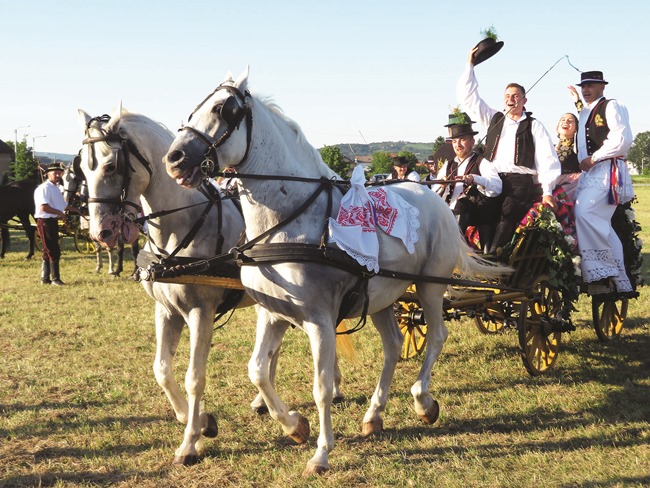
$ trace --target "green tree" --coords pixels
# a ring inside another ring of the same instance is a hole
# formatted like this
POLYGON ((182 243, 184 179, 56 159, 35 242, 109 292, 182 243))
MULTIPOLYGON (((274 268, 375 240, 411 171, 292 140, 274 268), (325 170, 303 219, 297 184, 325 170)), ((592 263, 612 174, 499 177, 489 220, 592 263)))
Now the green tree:
POLYGON ((436 151, 445 144, 445 138, 441 136, 437 137, 433 144, 432 149, 431 155, 435 154, 436 151))
POLYGON ((325 146, 319 150, 319 151, 323 160, 327 165, 330 168, 339 175, 345 178, 349 177, 350 169, 350 165, 348 161, 341 152, 340 148, 336 146, 325 146))
POLYGON ((38 163, 33 156, 33 149, 27 146, 27 141, 24 139, 18 142, 16 149, 13 142, 6 142, 14 151, 16 156, 15 160, 10 165, 10 176, 13 181, 20 181, 30 179, 37 173, 38 163))
POLYGON ((378 151, 372 154, 372 161, 370 165, 369 171, 371 174, 384 173, 391 173, 393 169, 393 161, 391 153, 383 151, 378 151))
POLYGON ((645 174, 649 171, 650 163, 650 131, 646 131, 637 134, 631 147, 627 157, 629 161, 633 162, 641 172, 642 168, 645 174))

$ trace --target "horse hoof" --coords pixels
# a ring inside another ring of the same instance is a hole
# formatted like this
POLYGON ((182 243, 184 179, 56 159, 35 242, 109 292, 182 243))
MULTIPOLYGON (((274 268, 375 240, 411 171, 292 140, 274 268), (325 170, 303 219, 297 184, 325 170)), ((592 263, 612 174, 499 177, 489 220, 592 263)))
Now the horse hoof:
POLYGON ((299 414, 299 420, 297 425, 293 433, 289 436, 292 440, 298 444, 302 444, 306 443, 309 437, 310 433, 310 428, 309 424, 308 419, 299 414))
POLYGON ((267 414, 269 413, 268 407, 264 404, 260 406, 251 406, 251 410, 255 413, 260 416, 267 414))
POLYGON ((345 400, 345 398, 342 394, 341 396, 337 396, 332 399, 332 404, 340 404, 344 402, 345 400))
POLYGON ((179 456, 175 456, 174 459, 173 464, 177 465, 190 466, 197 464, 199 460, 199 456, 195 454, 191 455, 179 456))
POLYGON ((377 434, 380 434, 383 430, 383 419, 379 419, 374 421, 364 422, 362 426, 362 436, 366 437, 377 434))
POLYGON ((322 474, 329 470, 328 466, 317 465, 310 463, 308 463, 304 471, 303 472, 303 477, 307 477, 315 475, 317 476, 322 474))
POLYGON ((215 418, 212 414, 207 414, 207 426, 202 431, 202 436, 209 438, 216 438, 218 434, 218 427, 217 422, 215 418))
POLYGON ((438 402, 434 399, 431 407, 422 415, 419 417, 427 424, 431 424, 435 423, 439 416, 440 410, 438 402))

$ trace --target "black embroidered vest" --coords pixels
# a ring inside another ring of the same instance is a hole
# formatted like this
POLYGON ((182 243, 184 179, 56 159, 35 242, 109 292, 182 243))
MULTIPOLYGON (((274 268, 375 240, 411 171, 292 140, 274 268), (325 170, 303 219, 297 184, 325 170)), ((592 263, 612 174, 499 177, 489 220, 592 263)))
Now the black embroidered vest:
POLYGON ((606 108, 609 101, 604 98, 602 98, 592 110, 586 124, 585 132, 587 151, 588 155, 590 156, 596 151, 601 148, 609 132, 609 128, 607 124, 606 115, 606 108))
MULTIPOLYGON (((526 118, 518 124, 516 135, 515 150, 515 159, 514 164, 518 166, 523 166, 531 169, 535 169, 535 148, 534 139, 532 133, 532 123, 535 119, 531 116, 533 112, 526 112, 526 118)), ((487 137, 485 145, 485 158, 492 162, 496 154, 502 129, 505 121, 505 114, 501 112, 497 112, 492 118, 487 133, 487 137)))

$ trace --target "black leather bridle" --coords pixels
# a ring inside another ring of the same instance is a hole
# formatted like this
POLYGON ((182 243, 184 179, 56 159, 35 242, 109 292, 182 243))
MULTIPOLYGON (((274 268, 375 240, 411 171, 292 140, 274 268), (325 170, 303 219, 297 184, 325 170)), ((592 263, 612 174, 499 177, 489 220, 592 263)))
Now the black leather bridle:
POLYGON ((111 141, 119 144, 119 150, 123 156, 123 160, 120 165, 120 153, 117 156, 117 170, 123 178, 120 194, 114 197, 102 197, 88 198, 88 203, 104 203, 116 205, 121 215, 126 219, 133 221, 142 210, 138 202, 132 202, 127 199, 129 187, 131 180, 131 174, 135 171, 130 160, 130 155, 134 155, 151 176, 153 172, 150 164, 142 155, 131 141, 117 133, 104 130, 101 124, 109 123, 110 119, 109 115, 103 115, 92 119, 87 123, 86 130, 87 138, 82 141, 83 144, 88 145, 88 164, 90 170, 94 170, 97 165, 94 152, 94 144, 100 142, 104 142, 110 145, 111 141), (94 128, 100 131, 103 135, 95 137, 90 137, 90 130, 93 122, 98 122, 100 126, 94 126, 94 128), (136 210, 133 212, 127 212, 125 207, 131 207, 136 210))
POLYGON ((226 90, 231 94, 220 107, 218 113, 220 118, 226 123, 227 127, 218 137, 216 133, 214 137, 189 125, 182 126, 178 131, 188 130, 198 138, 207 148, 200 166, 204 176, 213 177, 219 173, 219 165, 217 149, 225 143, 234 131, 238 129, 244 117, 246 118, 247 140, 245 153, 242 159, 237 165, 241 165, 248 158, 252 134, 252 98, 248 90, 242 91, 229 84, 221 84, 196 107, 188 119, 188 124, 196 111, 219 90, 226 90))

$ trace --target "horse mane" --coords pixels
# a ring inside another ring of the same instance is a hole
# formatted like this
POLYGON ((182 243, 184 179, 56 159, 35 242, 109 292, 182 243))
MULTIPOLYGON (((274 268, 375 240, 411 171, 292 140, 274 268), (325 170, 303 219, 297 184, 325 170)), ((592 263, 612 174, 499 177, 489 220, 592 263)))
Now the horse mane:
POLYGON ((105 129, 110 132, 120 126, 124 128, 128 131, 130 126, 144 126, 162 137, 173 139, 174 135, 168 128, 161 123, 141 114, 127 111, 126 109, 122 109, 121 114, 116 113, 112 115, 110 120, 105 129))
POLYGON ((262 97, 256 96, 255 98, 271 112, 284 121, 287 125, 295 134, 299 148, 311 154, 315 158, 320 161, 323 165, 327 166, 323 161, 319 151, 312 145, 308 142, 299 124, 285 114, 284 112, 270 96, 262 97))

